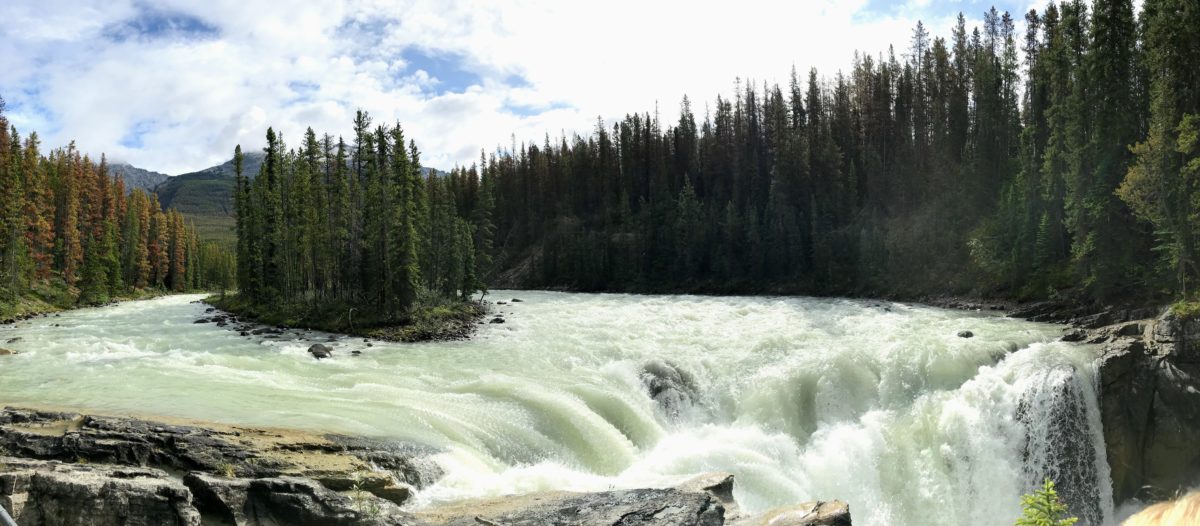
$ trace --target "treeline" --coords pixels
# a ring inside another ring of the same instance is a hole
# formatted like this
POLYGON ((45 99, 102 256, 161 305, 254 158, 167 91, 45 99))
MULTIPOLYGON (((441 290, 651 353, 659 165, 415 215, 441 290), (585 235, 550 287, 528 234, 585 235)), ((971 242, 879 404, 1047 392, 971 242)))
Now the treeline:
POLYGON ((491 200, 480 193, 480 179, 457 172, 451 176, 423 175, 416 143, 407 140, 399 124, 372 126, 369 116, 360 110, 355 118, 352 144, 326 134, 319 140, 310 127, 298 149, 288 149, 271 128, 267 132, 266 156, 259 173, 253 178, 243 172, 241 146, 235 150, 238 277, 241 292, 256 305, 311 306, 310 313, 329 305, 367 307, 360 315, 374 317, 376 321, 397 320, 409 314, 420 299, 464 299, 481 287, 479 268, 488 262, 491 200))
POLYGON ((684 290, 910 294, 983 290, 1037 298, 1068 288, 1100 300, 1151 284, 1170 289, 1198 272, 1194 260, 1198 197, 1194 114, 1200 113, 1200 15, 1195 0, 1147 0, 1138 19, 1129 0, 1098 0, 1092 8, 1080 0, 1048 5, 1044 12, 1029 11, 1025 35, 1017 35, 1011 15, 990 9, 981 28, 969 29, 961 15, 949 38, 932 38, 919 23, 905 52, 858 56, 850 69, 826 80, 813 70, 802 80, 794 70, 786 86, 740 82, 732 100, 720 97, 701 116, 685 96, 678 119, 665 124, 658 114, 632 114, 610 127, 599 121, 593 134, 523 145, 473 168, 494 191, 498 266, 495 278, 502 284, 605 290, 684 290))
POLYGON ((163 211, 154 195, 135 190, 127 195, 122 178, 110 176, 103 155, 98 165, 72 145, 42 154, 36 132, 23 139, 3 116, 3 102, 0 98, 0 189, 0 303, 10 303, 34 289, 53 291, 64 289, 69 297, 83 304, 98 304, 133 291, 151 289, 176 291, 232 287, 234 263, 231 255, 214 246, 203 245, 178 211, 163 211))

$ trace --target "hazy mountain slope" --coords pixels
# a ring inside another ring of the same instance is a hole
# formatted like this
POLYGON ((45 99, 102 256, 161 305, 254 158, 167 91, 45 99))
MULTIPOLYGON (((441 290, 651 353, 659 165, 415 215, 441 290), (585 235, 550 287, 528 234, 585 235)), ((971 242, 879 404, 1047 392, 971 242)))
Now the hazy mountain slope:
MULTIPOLYGON (((235 175, 233 163, 232 159, 223 163, 198 171, 165 178, 155 189, 163 208, 173 207, 179 210, 195 225, 202 239, 217 241, 232 247, 235 241, 232 193, 235 175)), ((253 179, 258 173, 265 157, 262 152, 245 153, 243 171, 248 178, 253 179)), ((424 175, 444 173, 435 169, 423 168, 424 175)))
POLYGON ((161 173, 147 170, 133 166, 127 163, 118 163, 111 163, 108 167, 110 174, 121 177, 124 181, 127 192, 131 191, 136 188, 149 192, 153 192, 157 187, 168 179, 168 175, 161 173))

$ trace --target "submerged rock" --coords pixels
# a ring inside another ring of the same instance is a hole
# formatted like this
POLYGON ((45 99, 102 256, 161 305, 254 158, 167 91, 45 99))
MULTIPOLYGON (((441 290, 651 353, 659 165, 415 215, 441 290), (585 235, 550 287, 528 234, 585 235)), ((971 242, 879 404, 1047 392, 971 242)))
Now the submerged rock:
POLYGON ((506 320, 503 318, 498 316, 491 319, 489 323, 494 324, 501 324, 505 323, 506 320))
POLYGON ((106 526, 110 525, 149 526, 200 526, 202 517, 192 505, 192 496, 187 488, 164 472, 156 469, 64 464, 51 462, 0 457, 0 502, 20 525, 106 526))
POLYGON ((663 360, 654 360, 644 364, 641 378, 650 396, 668 416, 677 417, 682 409, 692 406, 698 398, 698 388, 692 375, 674 364, 663 360))
POLYGON ((309 347, 308 352, 317 359, 321 359, 330 358, 332 355, 333 349, 323 344, 318 343, 309 347))
POLYGON ((962 330, 957 333, 957 336, 961 338, 971 338, 975 335, 972 331, 968 330, 962 330))

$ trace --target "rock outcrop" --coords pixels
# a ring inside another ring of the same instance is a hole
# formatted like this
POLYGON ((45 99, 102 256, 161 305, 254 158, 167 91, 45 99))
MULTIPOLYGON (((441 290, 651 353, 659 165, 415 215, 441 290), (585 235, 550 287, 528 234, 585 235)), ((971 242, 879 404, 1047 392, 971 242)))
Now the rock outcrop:
POLYGON ((716 497, 706 493, 688 492, 676 489, 636 489, 593 493, 547 492, 493 499, 466 502, 417 514, 420 519, 437 526, 469 526, 492 525, 515 526, 571 526, 578 525, 601 526, 718 526, 725 524, 725 509, 716 497))
POLYGON ((184 477, 184 484, 194 493, 197 507, 205 516, 217 521, 238 526, 250 526, 282 524, 300 526, 343 526, 372 525, 417 526, 424 524, 406 513, 393 503, 375 498, 364 490, 352 490, 349 495, 334 491, 311 479, 294 477, 247 479, 232 479, 197 473, 191 473, 184 477))
POLYGON ((192 495, 185 486, 162 471, 155 469, 84 465, 0 457, 0 505, 9 511, 18 524, 25 526, 74 526, 111 525, 144 526, 200 526, 201 516, 192 504, 192 495))
POLYGON ((177 472, 202 472, 253 478, 300 476, 326 481, 336 490, 348 489, 357 479, 367 479, 365 490, 391 501, 402 501, 401 496, 431 484, 442 476, 442 470, 431 458, 439 450, 415 444, 330 435, 318 436, 305 433, 217 426, 205 427, 169 424, 145 420, 6 408, 0 412, 0 450, 24 458, 132 466, 153 466, 177 472))
MULTIPOLYGON (((720 526, 740 519, 733 496, 734 478, 728 473, 702 474, 673 488, 635 489, 591 493, 545 492, 447 504, 408 513, 400 508, 415 492, 437 481, 443 473, 432 457, 439 451, 422 445, 342 436, 221 426, 178 425, 143 420, 7 408, 0 411, 0 451, 12 456, 0 457, 0 505, 13 514, 22 526, 229 525, 239 526, 320 525, 414 526, 507 525, 720 526)), ((849 525, 848 507, 839 503, 812 503, 777 511, 758 522, 737 522, 746 525, 849 525)))
POLYGON ((735 522, 733 526, 851 526, 851 517, 848 503, 841 501, 821 501, 805 503, 798 505, 775 509, 755 516, 746 518, 735 522))
POLYGON ((1089 342, 1102 343, 1099 374, 1101 408, 1108 459, 1112 474, 1114 500, 1119 503, 1133 497, 1154 500, 1170 497, 1180 490, 1195 484, 1200 473, 1200 442, 1200 320, 1183 320, 1168 312, 1155 319, 1122 323, 1093 331, 1089 342))

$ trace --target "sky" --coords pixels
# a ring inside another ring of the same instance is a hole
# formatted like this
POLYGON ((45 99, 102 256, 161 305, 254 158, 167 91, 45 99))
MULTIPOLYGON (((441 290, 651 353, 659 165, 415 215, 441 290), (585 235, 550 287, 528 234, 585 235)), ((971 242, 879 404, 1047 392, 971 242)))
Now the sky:
POLYGON ((1033 4, 1023 1, 925 0, 691 1, 627 0, 586 1, 566 0, 294 0, 287 2, 247 0, 3 0, 0 5, 0 91, 8 106, 7 116, 22 134, 37 130, 45 148, 63 146, 73 139, 84 152, 175 176, 226 161, 237 143, 247 150, 263 147, 266 128, 272 125, 290 145, 298 145, 306 128, 349 137, 354 111, 368 110, 376 123, 400 123, 422 151, 423 165, 444 169, 477 161, 481 150, 492 152, 511 144, 592 131, 599 117, 610 123, 628 113, 659 111, 667 122, 676 118, 683 95, 688 95, 698 116, 719 95, 731 95, 737 78, 785 84, 794 65, 803 75, 814 66, 824 78, 851 67, 855 51, 878 55, 894 44, 899 55, 905 52, 918 19, 936 36, 947 37, 960 10, 974 26, 992 4, 1019 20, 1033 4))

